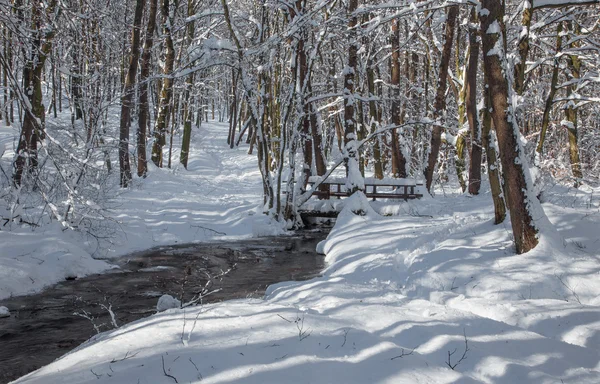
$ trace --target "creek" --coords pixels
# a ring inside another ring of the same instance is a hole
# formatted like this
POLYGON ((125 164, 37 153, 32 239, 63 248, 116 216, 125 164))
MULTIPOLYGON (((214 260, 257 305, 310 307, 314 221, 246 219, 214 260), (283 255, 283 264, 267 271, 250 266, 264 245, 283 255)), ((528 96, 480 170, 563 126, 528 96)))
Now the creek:
POLYGON ((286 237, 269 237, 223 242, 203 243, 160 247, 110 260, 116 267, 103 274, 61 282, 37 294, 0 300, 0 306, 7 306, 11 312, 11 317, 0 319, 0 384, 14 380, 51 362, 100 332, 112 329, 115 323, 119 326, 156 313, 157 299, 165 293, 187 302, 206 285, 210 275, 212 282, 210 290, 219 290, 203 298, 203 303, 250 297, 262 297, 267 286, 282 281, 309 279, 318 275, 324 267, 324 257, 315 252, 317 243, 326 237, 326 233, 316 230, 286 237), (230 269, 228 273, 220 277, 215 277, 230 269))

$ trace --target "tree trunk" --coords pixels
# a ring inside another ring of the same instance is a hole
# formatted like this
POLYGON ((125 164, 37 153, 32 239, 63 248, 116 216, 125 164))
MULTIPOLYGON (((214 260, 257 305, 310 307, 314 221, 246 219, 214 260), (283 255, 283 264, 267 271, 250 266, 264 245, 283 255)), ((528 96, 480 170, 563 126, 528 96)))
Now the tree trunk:
POLYGON ((186 81, 186 90, 184 106, 184 127, 182 140, 182 144, 180 156, 180 161, 183 166, 187 169, 188 165, 190 146, 191 140, 192 126, 193 114, 192 109, 190 106, 190 95, 193 84, 195 74, 191 73, 186 81))
MULTIPOLYGON (((401 124, 400 89, 400 69, 399 24, 398 19, 392 20, 391 35, 391 47, 392 51, 391 60, 391 84, 393 88, 392 94, 391 121, 393 125, 398 126, 401 124)), ((392 138, 391 153, 392 161, 392 176, 398 178, 407 178, 407 173, 406 167, 407 163, 403 149, 404 145, 402 138, 396 129, 391 130, 392 138)))
MULTIPOLYGON (((42 26, 43 22, 41 4, 34 2, 32 6, 32 29, 33 37, 30 49, 30 56, 23 69, 23 79, 29 104, 25 107, 19 143, 17 147, 17 157, 15 161, 14 181, 16 185, 21 185, 22 177, 24 170, 32 171, 36 169, 38 164, 37 155, 37 149, 38 139, 44 137, 45 121, 45 111, 42 98, 42 73, 46 60, 52 49, 52 44, 55 30, 51 29, 43 31, 42 26)), ((45 9, 45 18, 54 15, 57 0, 52 0, 45 9)))
MULTIPOLYGON (((296 51, 297 59, 297 68, 298 74, 297 78, 299 94, 298 94, 302 109, 302 118, 300 134, 301 146, 303 150, 303 173, 302 180, 299 181, 303 188, 305 188, 311 173, 313 153, 313 143, 310 128, 310 104, 306 99, 307 83, 309 75, 307 57, 305 47, 306 32, 301 30, 299 39, 297 43, 296 51)), ((301 1, 297 1, 297 7, 301 7, 301 1)), ((297 10, 302 11, 302 7, 297 10)))
POLYGON ((504 221, 506 214, 506 205, 503 193, 502 183, 500 176, 500 165, 498 161, 496 150, 497 145, 496 141, 496 137, 492 129, 492 120, 490 112, 491 108, 491 97, 489 93, 489 88, 484 87, 484 107, 482 110, 482 143, 486 153, 488 174, 495 213, 495 218, 494 223, 499 224, 504 221))
POLYGON ((556 44, 556 54, 554 58, 554 62, 550 87, 548 95, 546 99, 545 106, 542 118, 542 123, 537 147, 536 148, 536 160, 535 162, 539 164, 543 153, 543 147, 550 119, 550 115, 557 89, 559 66, 559 59, 558 54, 562 48, 562 23, 559 23, 557 27, 556 44))
POLYGON ((524 83, 526 66, 526 62, 529 50, 529 37, 530 29, 533 13, 532 1, 523 1, 523 8, 521 28, 519 35, 518 47, 519 55, 519 62, 515 65, 514 72, 515 91, 520 97, 523 93, 524 89, 524 83))
POLYGON ((426 183, 426 188, 430 193, 432 187, 434 171, 436 165, 441 143, 441 135, 442 131, 441 120, 446 105, 445 98, 447 84, 448 68, 451 55, 451 51, 453 40, 455 26, 458 13, 458 6, 452 6, 448 8, 447 19, 442 56, 440 61, 436 97, 435 97, 433 114, 434 118, 434 123, 427 165, 424 172, 426 183))
POLYGON ((235 69, 232 68, 231 73, 231 98, 233 99, 229 107, 229 130, 228 134, 227 143, 232 150, 235 145, 235 135, 237 123, 237 75, 235 69))
POLYGON ((132 104, 136 82, 136 78, 140 51, 140 31, 145 0, 137 0, 135 9, 132 36, 131 56, 125 81, 125 85, 121 101, 121 109, 119 147, 120 187, 127 188, 132 178, 131 173, 129 157, 129 135, 130 129, 132 104))
POLYGON ((357 28, 357 18, 354 14, 358 6, 358 0, 349 0, 348 4, 347 13, 349 18, 348 27, 348 37, 349 41, 348 56, 348 65, 345 71, 343 95, 344 105, 344 148, 343 153, 347 176, 346 187, 351 194, 359 190, 364 190, 364 180, 360 174, 358 162, 358 145, 356 133, 356 120, 354 115, 356 99, 354 94, 355 84, 355 74, 357 66, 357 60, 358 44, 356 26, 357 28))
MULTIPOLYGON (((317 116, 318 112, 312 103, 310 105, 310 121, 311 131, 313 143, 314 159, 317 175, 321 176, 326 173, 326 166, 324 157, 323 152, 323 140, 319 128, 318 120, 317 116)), ((312 87, 309 82, 309 87, 308 89, 310 95, 312 92, 312 87)))
POLYGON ((469 55, 465 78, 466 86, 466 112, 471 134, 471 145, 468 192, 473 195, 478 195, 481 183, 481 172, 482 150, 480 122, 477 115, 477 75, 479 51, 478 34, 476 25, 477 19, 475 7, 472 7, 471 11, 469 27, 469 55))
MULTIPOLYGON (((370 131, 371 134, 377 131, 380 125, 376 102, 374 100, 376 96, 375 91, 375 72, 373 68, 373 61, 372 57, 369 57, 367 63, 367 76, 369 100, 370 131)), ((378 179, 383 179, 384 175, 381 154, 380 141, 378 137, 373 140, 374 177, 378 179)))
MULTIPOLYGON (((579 181, 583 178, 580 161, 577 130, 578 126, 578 110, 575 105, 575 101, 570 100, 565 111, 565 116, 568 123, 567 128, 569 144, 569 151, 572 174, 575 179, 574 187, 578 187, 579 181)), ((571 80, 578 80, 580 76, 581 63, 577 54, 570 54, 567 60, 572 78, 571 80)), ((567 86, 567 99, 574 95, 575 86, 571 84, 567 86)), ((574 30, 573 24, 570 20, 567 24, 568 28, 577 35, 579 35, 579 27, 576 25, 574 30)), ((570 47, 573 51, 579 45, 577 42, 571 42, 570 47)))
POLYGON ((163 27, 163 34, 165 38, 165 45, 166 49, 165 62, 163 72, 162 86, 160 94, 159 109, 154 130, 154 138, 151 158, 155 165, 159 167, 163 167, 163 148, 166 143, 166 136, 169 119, 169 113, 171 105, 173 80, 171 76, 174 67, 175 53, 173 42, 171 34, 172 20, 170 20, 169 12, 170 6, 169 0, 162 0, 161 7, 161 15, 163 27))
MULTIPOLYGON (((7 62, 5 66, 2 66, 3 80, 3 88, 4 92, 3 99, 4 103, 3 104, 4 110, 0 112, 0 114, 4 113, 4 123, 7 127, 11 125, 11 120, 9 112, 9 108, 10 90, 8 83, 8 76, 9 66, 12 66, 12 50, 9 46, 12 39, 12 33, 10 33, 8 28, 4 28, 4 57, 7 62)), ((12 99, 11 102, 12 105, 12 99)))
POLYGON ((519 131, 513 111, 509 104, 509 86, 506 71, 506 59, 503 40, 505 35, 504 16, 504 7, 501 0, 482 0, 482 8, 488 10, 489 14, 481 15, 480 20, 483 51, 485 55, 484 65, 486 81, 491 95, 492 117, 498 137, 502 167, 504 173, 505 187, 516 249, 519 254, 527 252, 535 247, 538 243, 537 235, 539 230, 536 226, 533 215, 534 210, 543 216, 543 211, 533 192, 533 187, 529 176, 525 157, 519 142, 519 131))
POLYGON ((150 74, 150 68, 152 53, 153 37, 156 24, 157 4, 157 0, 150 0, 150 7, 142 57, 141 62, 141 67, 139 93, 138 127, 136 136, 137 144, 137 173, 139 177, 145 177, 147 173, 147 164, 146 141, 149 115, 148 88, 149 90, 148 81, 150 74))

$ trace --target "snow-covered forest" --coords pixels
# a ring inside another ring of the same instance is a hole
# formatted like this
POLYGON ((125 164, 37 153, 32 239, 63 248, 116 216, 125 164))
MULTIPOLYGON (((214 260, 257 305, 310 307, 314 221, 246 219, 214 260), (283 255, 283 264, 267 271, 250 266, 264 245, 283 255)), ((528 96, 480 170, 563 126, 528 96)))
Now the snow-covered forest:
POLYGON ((43 310, 15 307, 13 298, 46 292, 50 287, 102 273, 129 273, 125 260, 157 247, 203 243, 237 246, 220 272, 187 266, 177 293, 157 286, 158 313, 126 325, 117 301, 100 291, 95 313, 65 307, 64 312, 85 319, 92 338, 69 354, 17 381, 24 383, 320 382, 325 383, 418 382, 599 383, 600 371, 600 0, 394 0, 81 0, 0 0, 0 384, 40 367, 10 368, 15 325, 43 310), (325 255, 321 275, 304 282, 280 282, 253 298, 206 303, 213 281, 228 279, 237 259, 262 263, 271 257, 245 256, 241 241, 269 236, 313 236, 316 231, 330 231, 314 252, 325 255), (189 277, 199 275, 206 283, 197 293, 184 289, 189 277))

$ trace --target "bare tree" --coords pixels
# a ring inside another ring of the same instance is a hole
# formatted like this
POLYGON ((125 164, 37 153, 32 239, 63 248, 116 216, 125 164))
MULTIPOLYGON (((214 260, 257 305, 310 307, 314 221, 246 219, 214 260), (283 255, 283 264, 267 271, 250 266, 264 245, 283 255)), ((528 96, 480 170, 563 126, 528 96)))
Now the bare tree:
POLYGON ((356 29, 358 24, 357 16, 354 13, 358 6, 358 0, 349 0, 348 4, 347 13, 349 18, 348 25, 348 36, 349 40, 348 55, 348 63, 345 69, 343 96, 344 100, 344 161, 348 178, 347 183, 347 187, 351 193, 364 189, 364 181, 360 174, 358 163, 358 145, 356 129, 356 119, 354 115, 356 102, 356 95, 354 94, 357 63, 358 42, 356 29))
POLYGON ((123 94, 121 98, 121 109, 119 145, 120 183, 121 187, 127 188, 132 178, 129 159, 129 138, 131 119, 131 113, 139 59, 140 49, 140 31, 145 0, 136 0, 136 3, 132 33, 132 41, 131 54, 123 94))
MULTIPOLYGON (((163 70, 163 76, 158 110, 158 114, 154 129, 154 138, 151 158, 155 165, 159 167, 163 167, 163 148, 166 143, 167 126, 169 125, 169 120, 173 95, 173 79, 171 76, 173 71, 175 58, 175 52, 172 34, 173 21, 171 18, 170 0, 161 0, 161 16, 162 30, 164 37, 165 51, 165 62, 163 70)), ((173 8, 178 4, 176 0, 173 8)))
POLYGON ((148 124, 148 120, 150 112, 148 99, 149 79, 151 68, 151 62, 154 33, 156 25, 157 5, 157 0, 150 0, 150 5, 146 32, 141 62, 141 67, 139 91, 138 126, 136 137, 137 141, 137 173, 139 177, 145 177, 147 172, 147 164, 146 141, 148 124))
POLYGON ((448 72, 455 27, 459 8, 456 6, 450 6, 447 12, 447 20, 444 38, 444 43, 442 53, 440 60, 438 76, 437 89, 433 108, 434 124, 431 139, 431 143, 426 167, 424 172, 427 190, 431 192, 433 180, 434 170, 436 165, 441 144, 442 125, 441 121, 446 104, 446 92, 448 72))
POLYGON ((506 196, 510 213, 514 239, 517 253, 524 253, 534 248, 538 243, 538 234, 539 230, 534 219, 533 211, 536 207, 543 213, 542 208, 533 193, 530 176, 528 177, 527 161, 519 141, 519 131, 512 107, 509 105, 510 87, 507 76, 508 67, 505 52, 505 41, 504 6, 502 0, 482 0, 482 8, 488 12, 480 12, 480 19, 483 51, 485 55, 484 65, 486 81, 491 95, 492 118, 498 137, 502 167, 504 175, 506 196))

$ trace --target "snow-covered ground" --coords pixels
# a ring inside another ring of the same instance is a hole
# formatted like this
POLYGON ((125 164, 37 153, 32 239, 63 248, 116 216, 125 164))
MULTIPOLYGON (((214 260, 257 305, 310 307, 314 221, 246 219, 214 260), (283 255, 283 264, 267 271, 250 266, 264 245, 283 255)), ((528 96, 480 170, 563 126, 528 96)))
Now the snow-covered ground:
MULTIPOLYGON (((174 169, 155 168, 151 162, 147 179, 135 179, 132 188, 124 192, 119 191, 107 213, 117 222, 106 223, 111 226, 111 233, 98 233, 100 237, 108 237, 99 249, 97 240, 64 230, 56 223, 33 230, 26 226, 8 231, 0 226, 0 298, 36 292, 51 284, 72 276, 78 277, 103 271, 111 266, 106 262, 93 259, 115 257, 161 245, 264 235, 281 233, 281 225, 271 223, 261 213, 262 186, 255 156, 248 156, 246 147, 231 149, 226 145, 227 123, 212 123, 195 130, 187 172, 178 162, 179 150, 174 151, 174 169)), ((3 163, 8 168, 13 155, 13 127, 8 128, 0 123, 0 154, 5 147, 3 163)))
MULTIPOLYGON (((327 267, 322 276, 306 282, 281 283, 270 287, 264 299, 236 300, 180 310, 171 309, 95 337, 53 363, 20 379, 17 383, 327 383, 600 383, 600 211, 596 197, 599 191, 576 192, 557 187, 546 194, 544 208, 556 231, 546 233, 532 252, 515 256, 508 222, 494 226, 491 198, 486 192, 476 198, 463 195, 441 196, 384 207, 378 201, 374 207, 393 216, 381 216, 369 209, 366 216, 356 216, 349 210, 365 202, 350 200, 327 239, 318 248, 326 254, 327 267)), ((261 187, 255 160, 242 149, 230 150, 223 147, 226 125, 214 124, 196 134, 190 172, 151 169, 150 176, 119 197, 123 204, 119 212, 124 234, 111 252, 112 256, 155 245, 228 236, 249 236, 277 232, 280 228, 258 213, 261 187)), ((17 234, 0 233, 16 253, 19 249, 17 234)), ((26 233, 44 244, 48 234, 26 233)), ((73 244, 62 234, 53 244, 73 244)), ((72 256, 90 251, 71 248, 72 256)))

